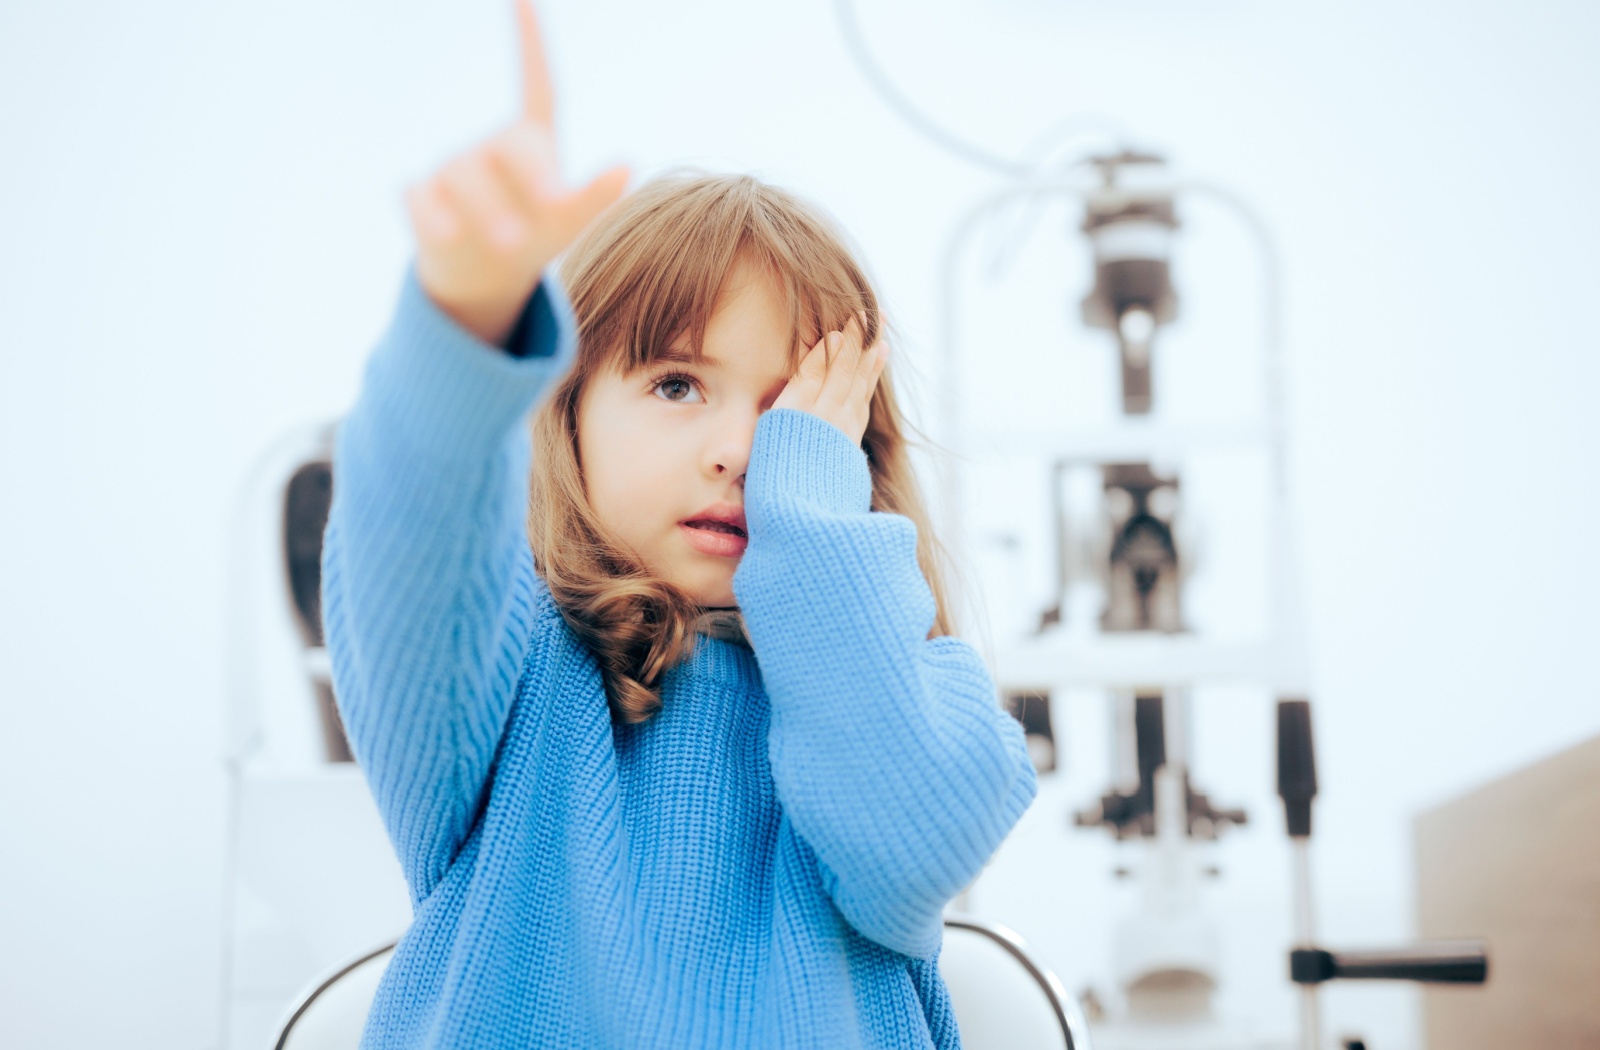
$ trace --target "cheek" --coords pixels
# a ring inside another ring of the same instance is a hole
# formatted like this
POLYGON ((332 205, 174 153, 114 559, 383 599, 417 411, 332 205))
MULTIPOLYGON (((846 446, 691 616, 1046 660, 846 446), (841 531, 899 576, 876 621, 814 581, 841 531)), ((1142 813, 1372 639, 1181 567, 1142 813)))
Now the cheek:
POLYGON ((662 461, 666 454, 660 436, 649 433, 636 416, 616 412, 592 417, 605 422, 601 426, 586 425, 585 415, 580 414, 578 445, 583 484, 591 506, 605 524, 632 538, 664 512, 664 501, 670 490, 667 480, 669 473, 662 461))

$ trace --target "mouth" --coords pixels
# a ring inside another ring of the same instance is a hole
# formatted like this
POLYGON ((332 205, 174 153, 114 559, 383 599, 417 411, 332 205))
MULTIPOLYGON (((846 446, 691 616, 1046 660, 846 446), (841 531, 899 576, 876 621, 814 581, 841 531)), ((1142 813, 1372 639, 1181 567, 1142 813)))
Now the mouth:
POLYGON ((731 523, 708 519, 698 519, 682 523, 689 527, 726 533, 742 537, 746 535, 743 529, 731 523))
POLYGON ((738 557, 745 551, 748 541, 745 532, 736 525, 719 521, 698 519, 680 523, 680 528, 691 546, 702 553, 723 557, 738 557))

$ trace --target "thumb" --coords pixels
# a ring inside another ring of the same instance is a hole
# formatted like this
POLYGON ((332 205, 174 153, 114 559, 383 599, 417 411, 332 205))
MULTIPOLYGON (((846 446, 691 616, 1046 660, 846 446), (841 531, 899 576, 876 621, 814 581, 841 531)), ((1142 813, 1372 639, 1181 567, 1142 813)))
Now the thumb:
POLYGON ((561 210, 562 241, 571 241, 598 216, 623 196, 631 174, 626 165, 620 165, 602 173, 581 189, 567 197, 561 210))

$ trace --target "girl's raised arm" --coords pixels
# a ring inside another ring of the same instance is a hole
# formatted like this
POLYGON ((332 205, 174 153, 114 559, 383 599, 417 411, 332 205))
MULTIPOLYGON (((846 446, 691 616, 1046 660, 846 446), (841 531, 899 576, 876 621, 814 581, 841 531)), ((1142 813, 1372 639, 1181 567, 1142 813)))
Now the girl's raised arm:
POLYGON ((333 497, 323 555, 323 606, 336 695, 355 756, 366 774, 417 904, 430 895, 470 833, 532 639, 536 579, 525 528, 532 445, 525 418, 542 392, 566 373, 576 354, 576 327, 564 291, 545 268, 586 224, 615 199, 626 181, 626 169, 615 169, 574 194, 562 191, 550 127, 551 104, 536 24, 526 0, 519 0, 525 76, 523 114, 515 124, 459 157, 406 195, 418 245, 415 264, 406 272, 394 318, 369 359, 359 399, 336 431, 333 497))

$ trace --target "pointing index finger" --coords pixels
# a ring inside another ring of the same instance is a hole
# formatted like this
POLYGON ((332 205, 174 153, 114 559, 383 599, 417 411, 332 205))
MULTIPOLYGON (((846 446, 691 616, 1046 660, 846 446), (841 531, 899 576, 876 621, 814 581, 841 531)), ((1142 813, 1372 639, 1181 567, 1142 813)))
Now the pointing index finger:
POLYGON ((525 118, 548 129, 553 121, 553 100, 544 48, 536 14, 531 0, 515 0, 518 20, 521 58, 522 62, 523 112, 525 118))

